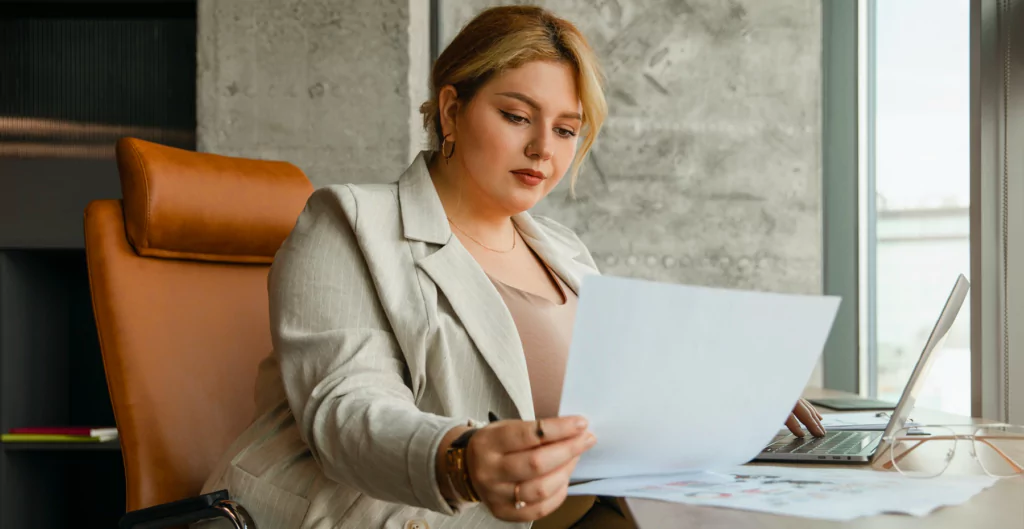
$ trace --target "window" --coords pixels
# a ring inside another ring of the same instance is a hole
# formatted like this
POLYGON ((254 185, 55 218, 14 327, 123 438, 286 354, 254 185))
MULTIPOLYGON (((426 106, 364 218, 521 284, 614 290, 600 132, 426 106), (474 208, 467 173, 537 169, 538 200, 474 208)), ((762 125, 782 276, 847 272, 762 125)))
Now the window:
MULTIPOLYGON (((873 397, 894 401, 898 399, 958 273, 970 277, 970 39, 970 5, 968 0, 863 0, 861 15, 861 88, 862 166, 860 170, 862 196, 860 227, 862 234, 860 285, 861 317, 862 391, 873 397)), ((917 403, 922 406, 970 416, 971 396, 970 322, 969 303, 965 303, 926 377, 917 403)))

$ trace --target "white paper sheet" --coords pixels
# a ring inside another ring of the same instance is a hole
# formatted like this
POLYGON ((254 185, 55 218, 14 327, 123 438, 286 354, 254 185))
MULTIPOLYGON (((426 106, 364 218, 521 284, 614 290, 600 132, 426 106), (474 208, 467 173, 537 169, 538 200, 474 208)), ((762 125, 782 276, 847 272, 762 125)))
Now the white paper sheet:
POLYGON ((923 516, 942 506, 961 504, 996 482, 998 478, 986 476, 959 476, 945 475, 927 479, 907 478, 898 473, 867 470, 758 466, 735 467, 724 471, 686 473, 669 476, 607 479, 573 486, 568 490, 570 495, 590 494, 652 499, 673 502, 742 509, 776 514, 842 521, 882 513, 900 513, 923 516))
POLYGON ((574 480, 672 473, 677 471, 728 467, 750 461, 777 433, 800 396, 823 349, 839 303, 837 297, 793 295, 678 285, 607 276, 588 276, 583 280, 561 400, 560 415, 582 415, 588 418, 598 444, 581 457, 573 475, 574 480))
MULTIPOLYGON (((826 430, 870 430, 883 431, 890 420, 889 416, 889 412, 852 412, 848 413, 822 413, 823 417, 821 421, 826 430)), ((919 424, 911 418, 904 425, 908 427, 916 426, 919 424)))

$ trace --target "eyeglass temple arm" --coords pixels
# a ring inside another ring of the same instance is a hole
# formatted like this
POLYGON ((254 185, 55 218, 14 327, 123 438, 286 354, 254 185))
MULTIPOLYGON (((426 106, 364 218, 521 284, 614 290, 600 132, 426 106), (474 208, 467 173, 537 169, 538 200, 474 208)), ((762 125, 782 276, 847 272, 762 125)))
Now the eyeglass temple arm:
POLYGON ((994 450, 1008 463, 1012 466, 1016 473, 1024 473, 1024 470, 1006 454, 1001 449, 986 440, 991 438, 1024 440, 1024 436, 952 436, 937 436, 921 439, 906 439, 917 443, 881 466, 888 470, 911 452, 924 443, 931 440, 956 440, 966 438, 972 438, 983 442, 994 450))
MULTIPOLYGON (((882 465, 883 469, 889 470, 897 463, 907 455, 928 440, 932 440, 936 438, 921 439, 907 439, 917 443, 893 458, 882 465)), ((895 439, 889 442, 892 443, 896 443, 895 439)))
POLYGON ((1024 436, 976 436, 975 439, 984 443, 994 450, 1008 463, 1012 466, 1016 473, 1024 473, 1024 469, 1021 467, 999 448, 986 440, 991 438, 1008 439, 1024 440, 1024 436))

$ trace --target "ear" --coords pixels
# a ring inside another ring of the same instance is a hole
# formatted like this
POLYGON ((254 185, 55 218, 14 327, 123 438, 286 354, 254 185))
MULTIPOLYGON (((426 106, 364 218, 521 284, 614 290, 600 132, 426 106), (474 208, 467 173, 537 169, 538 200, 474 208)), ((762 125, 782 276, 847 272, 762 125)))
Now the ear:
POLYGON ((446 85, 440 91, 438 96, 439 114, 443 136, 447 136, 456 132, 456 120, 460 107, 460 103, 456 89, 451 85, 446 85))

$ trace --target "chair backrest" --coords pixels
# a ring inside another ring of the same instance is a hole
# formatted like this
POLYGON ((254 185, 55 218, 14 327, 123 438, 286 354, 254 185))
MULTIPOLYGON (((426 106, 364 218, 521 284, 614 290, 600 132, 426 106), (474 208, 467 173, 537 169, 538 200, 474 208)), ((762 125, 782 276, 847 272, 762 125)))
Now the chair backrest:
POLYGON ((128 511, 196 495, 223 452, 251 421, 255 407, 253 391, 258 364, 271 351, 266 279, 274 254, 289 233, 313 188, 299 168, 284 162, 249 160, 181 150, 126 137, 118 142, 116 153, 123 199, 92 201, 85 210, 85 242, 92 299, 107 381, 122 448, 126 477, 128 511))

